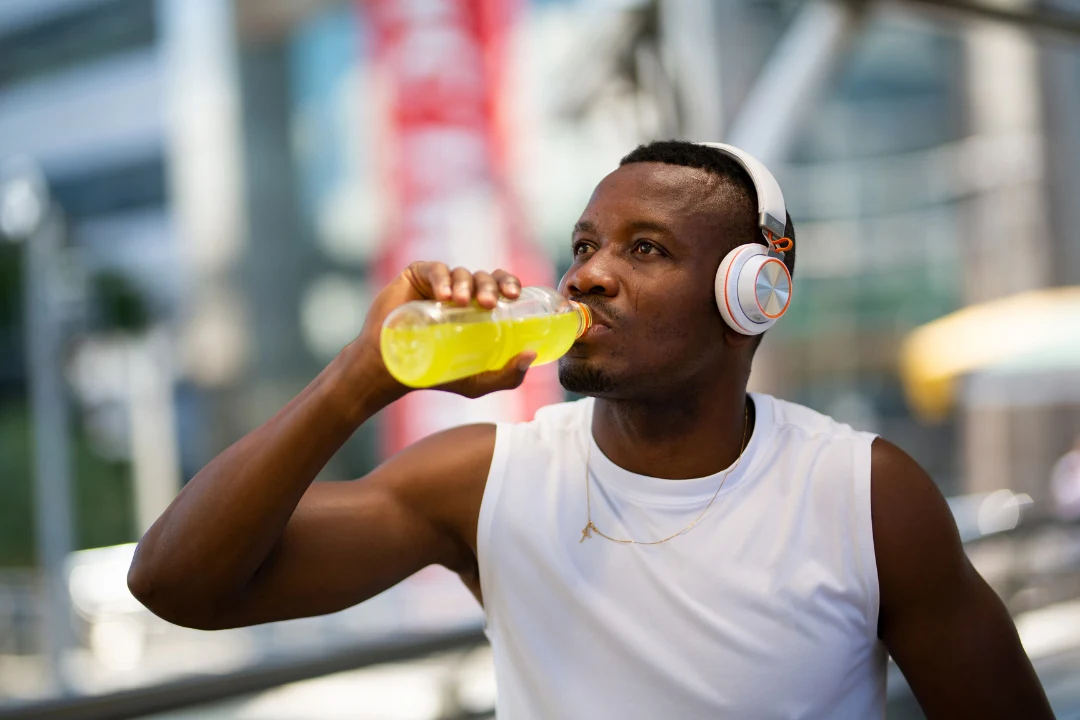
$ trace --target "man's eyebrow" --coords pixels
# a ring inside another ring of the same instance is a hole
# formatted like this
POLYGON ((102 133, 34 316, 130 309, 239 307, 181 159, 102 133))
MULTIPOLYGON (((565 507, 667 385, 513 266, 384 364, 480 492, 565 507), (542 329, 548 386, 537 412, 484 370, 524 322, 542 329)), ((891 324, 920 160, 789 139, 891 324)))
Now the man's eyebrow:
MULTIPOLYGON (((644 231, 661 233, 670 236, 672 235, 671 230, 663 224, 651 221, 639 220, 641 221, 633 221, 626 227, 632 232, 640 232, 644 231)), ((573 232, 576 233, 580 232, 591 233, 597 232, 596 225, 589 221, 584 220, 578 222, 574 225, 573 232)))
POLYGON ((642 232, 644 231, 660 233, 669 236, 673 236, 672 230, 660 223, 648 221, 634 221, 629 224, 629 229, 633 232, 642 232))

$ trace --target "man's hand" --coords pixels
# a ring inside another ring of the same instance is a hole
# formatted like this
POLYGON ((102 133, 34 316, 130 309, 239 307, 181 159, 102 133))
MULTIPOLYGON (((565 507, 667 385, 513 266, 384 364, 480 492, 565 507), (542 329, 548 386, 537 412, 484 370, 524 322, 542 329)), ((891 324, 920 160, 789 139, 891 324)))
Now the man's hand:
MULTIPOLYGON (((516 277, 503 270, 471 272, 461 267, 451 270, 442 262, 413 262, 378 294, 372 304, 357 342, 367 356, 381 358, 380 343, 382 325, 386 318, 394 309, 407 302, 419 300, 432 300, 465 306, 474 301, 483 308, 493 309, 500 296, 510 299, 518 298, 522 285, 516 277)), ((516 388, 521 384, 529 366, 536 357, 535 353, 527 352, 514 357, 500 370, 480 374, 442 385, 435 388, 473 398, 497 391, 516 388)))

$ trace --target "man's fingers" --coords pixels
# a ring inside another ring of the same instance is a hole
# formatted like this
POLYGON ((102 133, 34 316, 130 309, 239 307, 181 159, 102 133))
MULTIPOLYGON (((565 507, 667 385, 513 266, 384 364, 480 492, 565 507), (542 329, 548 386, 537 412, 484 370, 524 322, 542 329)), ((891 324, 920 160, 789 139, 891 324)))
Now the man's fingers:
POLYGON ((420 263, 421 267, 420 273, 429 286, 431 297, 438 301, 448 301, 452 298, 451 277, 449 269, 444 263, 438 262, 420 263))
POLYGON ((492 273, 493 280, 497 283, 499 291, 503 296, 513 299, 519 296, 521 288, 521 284, 517 277, 503 270, 499 269, 492 273))
POLYGON ((462 267, 458 267, 453 270, 451 274, 451 283, 453 291, 453 303, 460 305, 467 305, 472 299, 475 290, 472 273, 462 267))
POLYGON ((476 299, 481 306, 487 308, 494 308, 498 299, 498 286, 491 274, 481 271, 473 274, 473 280, 475 288, 476 299))
POLYGON ((521 283, 517 277, 503 270, 497 270, 491 273, 481 271, 474 273, 460 266, 451 270, 444 262, 414 262, 407 268, 406 275, 419 295, 443 302, 450 302, 462 306, 467 305, 475 298, 482 307, 494 308, 500 296, 512 299, 520 297, 521 283))

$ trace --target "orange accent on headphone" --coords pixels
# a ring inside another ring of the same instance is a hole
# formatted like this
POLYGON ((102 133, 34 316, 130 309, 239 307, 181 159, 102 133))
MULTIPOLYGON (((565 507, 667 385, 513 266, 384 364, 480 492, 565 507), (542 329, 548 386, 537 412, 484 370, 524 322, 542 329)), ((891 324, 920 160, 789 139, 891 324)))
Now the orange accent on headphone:
POLYGON ((774 241, 770 234, 769 238, 772 249, 778 252, 786 252, 792 249, 794 245, 794 243, 792 239, 785 237, 774 241))

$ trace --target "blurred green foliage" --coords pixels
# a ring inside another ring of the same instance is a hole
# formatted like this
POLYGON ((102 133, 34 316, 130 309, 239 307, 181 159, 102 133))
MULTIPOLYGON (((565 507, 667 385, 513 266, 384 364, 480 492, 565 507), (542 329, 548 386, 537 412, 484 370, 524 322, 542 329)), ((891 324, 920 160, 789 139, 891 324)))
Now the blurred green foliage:
POLYGON ((0 407, 0 455, 3 459, 3 471, 0 475, 0 566, 25 566, 33 563, 32 489, 30 468, 31 464, 30 437, 25 407, 10 402, 0 407))
MULTIPOLYGON (((136 540, 129 463, 106 460, 94 452, 82 432, 75 432, 72 439, 73 488, 72 493, 76 549, 108 546, 136 540)), ((3 470, 0 476, 0 567, 30 566, 35 563, 32 442, 29 414, 24 402, 8 402, 0 406, 0 456, 3 460, 3 470)))
MULTIPOLYGON (((0 358, 0 379, 6 380, 0 398, 0 567, 27 567, 35 564, 32 426, 24 397, 25 383, 22 357, 21 247, 10 244, 0 244, 0 358)), ((135 536, 130 464, 102 458, 92 448, 77 420, 71 430, 72 494, 75 548, 80 549, 106 546, 133 541, 135 536)), ((90 301, 95 330, 137 333, 145 329, 149 321, 149 310, 140 290, 122 273, 105 271, 92 276, 90 301)))
POLYGON ((21 267, 22 257, 21 248, 15 244, 3 241, 0 237, 0 328, 16 328, 20 321, 21 305, 20 295, 22 290, 21 275, 21 267))
POLYGON ((99 330, 110 331, 118 331, 135 334, 145 331, 150 323, 150 310, 144 293, 127 274, 117 271, 102 271, 95 274, 92 278, 91 302, 96 314, 96 324, 99 330))

